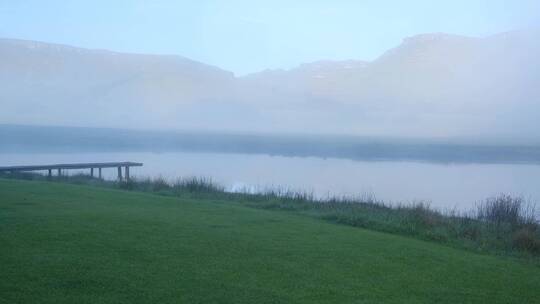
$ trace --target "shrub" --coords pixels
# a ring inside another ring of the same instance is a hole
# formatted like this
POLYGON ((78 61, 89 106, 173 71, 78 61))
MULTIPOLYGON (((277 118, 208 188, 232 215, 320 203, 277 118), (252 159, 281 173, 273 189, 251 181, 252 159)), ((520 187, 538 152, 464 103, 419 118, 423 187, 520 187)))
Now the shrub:
POLYGON ((163 177, 158 177, 152 180, 152 191, 154 192, 158 192, 170 189, 171 187, 163 177))
POLYGON ((537 254, 540 253, 540 238, 539 234, 534 227, 526 227, 521 229, 514 233, 512 240, 512 246, 517 249, 526 251, 537 254))
POLYGON ((485 201, 478 205, 477 218, 484 221, 498 225, 507 224, 513 227, 526 224, 535 223, 534 210, 531 205, 526 203, 522 197, 513 197, 502 193, 501 195, 486 199, 485 201))
POLYGON ((186 192, 193 193, 211 193, 224 192, 225 190, 223 187, 214 182, 211 178, 199 177, 186 177, 188 178, 183 178, 176 180, 172 187, 176 193, 186 192))
POLYGON ((430 228, 436 226, 439 221, 441 215, 431 209, 429 204, 425 202, 415 202, 410 206, 406 207, 409 219, 415 223, 415 225, 420 225, 418 226, 423 227, 430 228))

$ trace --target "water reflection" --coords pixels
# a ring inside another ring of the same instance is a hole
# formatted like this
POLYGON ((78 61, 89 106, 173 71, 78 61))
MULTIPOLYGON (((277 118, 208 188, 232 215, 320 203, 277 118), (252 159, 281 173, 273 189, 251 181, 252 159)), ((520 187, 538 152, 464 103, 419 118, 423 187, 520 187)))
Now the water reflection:
MULTIPOLYGON (((202 153, 74 153, 72 154, 0 154, 0 165, 31 165, 76 162, 136 161, 145 163, 142 168, 132 168, 132 175, 137 176, 163 177, 171 181, 182 176, 200 176, 211 177, 231 190, 245 189, 257 189, 261 187, 283 187, 313 191, 317 196, 374 194, 377 198, 390 202, 409 202, 417 200, 431 201, 431 206, 442 209, 457 208, 461 210, 469 210, 479 200, 502 192, 515 195, 522 195, 535 202, 540 202, 540 166, 524 164, 441 164, 406 162, 370 162, 339 159, 324 159, 312 157, 289 157, 258 155, 202 153)), ((103 171, 105 178, 116 178, 116 171, 111 169, 103 171)))

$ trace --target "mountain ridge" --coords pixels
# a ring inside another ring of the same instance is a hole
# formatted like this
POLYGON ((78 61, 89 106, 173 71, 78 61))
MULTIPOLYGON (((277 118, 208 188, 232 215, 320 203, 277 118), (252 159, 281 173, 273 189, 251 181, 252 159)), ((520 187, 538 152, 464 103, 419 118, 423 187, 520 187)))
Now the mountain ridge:
MULTIPOLYGON (((425 33, 404 37, 399 45, 384 52, 372 61, 354 58, 345 59, 341 60, 337 59, 321 59, 314 61, 305 62, 289 68, 266 69, 259 71, 255 71, 242 76, 234 76, 237 78, 242 78, 254 74, 261 73, 267 71, 290 71, 300 68, 304 66, 308 66, 320 63, 338 63, 336 64, 351 62, 369 64, 384 56, 386 52, 391 51, 404 45, 437 41, 448 39, 464 39, 469 41, 490 39, 500 37, 510 37, 525 33, 534 33, 539 36, 540 29, 532 29, 528 30, 515 30, 503 32, 483 37, 478 37, 440 32, 433 32, 425 33)), ((0 44, 10 44, 22 46, 33 49, 41 47, 53 48, 92 53, 104 53, 120 55, 167 57, 182 59, 212 67, 230 73, 235 73, 222 68, 216 65, 212 65, 177 54, 168 54, 146 53, 117 51, 104 48, 88 48, 76 46, 68 44, 16 38, 0 37, 0 44)))
POLYGON ((540 71, 540 36, 535 32, 510 32, 479 38, 439 33, 423 34, 405 38, 402 43, 372 61, 351 60, 323 60, 302 64, 291 69, 269 70, 238 77, 231 72, 177 55, 155 55, 124 53, 13 39, 0 38, 0 101, 4 110, 0 114, 0 123, 31 123, 115 127, 135 127, 237 131, 335 133, 367 135, 406 135, 457 136, 470 133, 474 135, 501 133, 538 133, 531 129, 535 115, 540 114, 540 71))

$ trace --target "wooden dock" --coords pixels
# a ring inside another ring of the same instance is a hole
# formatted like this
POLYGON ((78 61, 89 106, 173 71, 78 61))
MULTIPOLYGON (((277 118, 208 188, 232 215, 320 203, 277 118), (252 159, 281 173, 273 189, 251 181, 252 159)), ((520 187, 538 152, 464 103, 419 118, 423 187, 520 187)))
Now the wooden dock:
POLYGON ((58 176, 62 176, 62 170, 85 169, 90 169, 90 175, 94 177, 94 170, 98 169, 98 177, 102 179, 102 168, 117 168, 118 176, 118 181, 129 181, 130 177, 130 167, 139 167, 144 165, 142 163, 130 162, 108 162, 106 163, 83 163, 61 164, 45 165, 23 166, 8 166, 0 167, 0 172, 8 172, 12 173, 19 172, 44 171, 48 171, 48 176, 52 177, 53 170, 56 171, 58 176), (122 168, 124 168, 125 176, 125 180, 123 177, 122 168))

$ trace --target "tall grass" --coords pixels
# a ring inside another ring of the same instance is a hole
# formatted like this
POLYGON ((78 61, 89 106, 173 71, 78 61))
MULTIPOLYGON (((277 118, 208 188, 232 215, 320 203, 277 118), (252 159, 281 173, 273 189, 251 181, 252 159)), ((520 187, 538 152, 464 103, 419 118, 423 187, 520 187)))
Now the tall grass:
POLYGON ((119 187, 123 189, 147 192, 154 192, 166 194, 200 193, 198 194, 207 193, 207 194, 214 193, 225 193, 225 188, 214 182, 211 178, 199 177, 191 177, 179 178, 173 182, 169 182, 162 177, 158 177, 156 178, 135 178, 125 182, 116 183, 119 187))
MULTIPOLYGON (((293 190, 285 187, 276 187, 254 190, 248 189, 229 192, 210 178, 198 177, 180 178, 171 183, 162 178, 136 178, 126 182, 106 181, 83 175, 52 177, 53 181, 83 184, 182 197, 210 198, 238 203, 257 208, 289 211, 341 224, 414 237, 478 251, 517 255, 526 255, 540 258, 540 226, 533 204, 519 197, 503 194, 490 198, 478 203, 475 209, 468 212, 449 211, 443 212, 433 209, 427 202, 415 202, 408 204, 390 205, 378 200, 372 195, 353 197, 345 197, 329 196, 325 198, 317 198, 313 192, 293 190)), ((18 173, 0 175, 1 177, 36 180, 51 180, 38 174, 18 173)))
POLYGON ((498 196, 489 198, 482 202, 477 207, 477 219, 498 225, 522 226, 535 223, 535 206, 527 202, 521 197, 514 197, 505 194, 501 194, 498 196))
POLYGON ((500 240, 504 240, 509 243, 507 246, 537 254, 540 254, 540 227, 535 210, 535 205, 526 201, 521 197, 513 197, 502 193, 501 195, 487 199, 477 206, 477 213, 476 218, 487 226, 495 235, 500 240))

